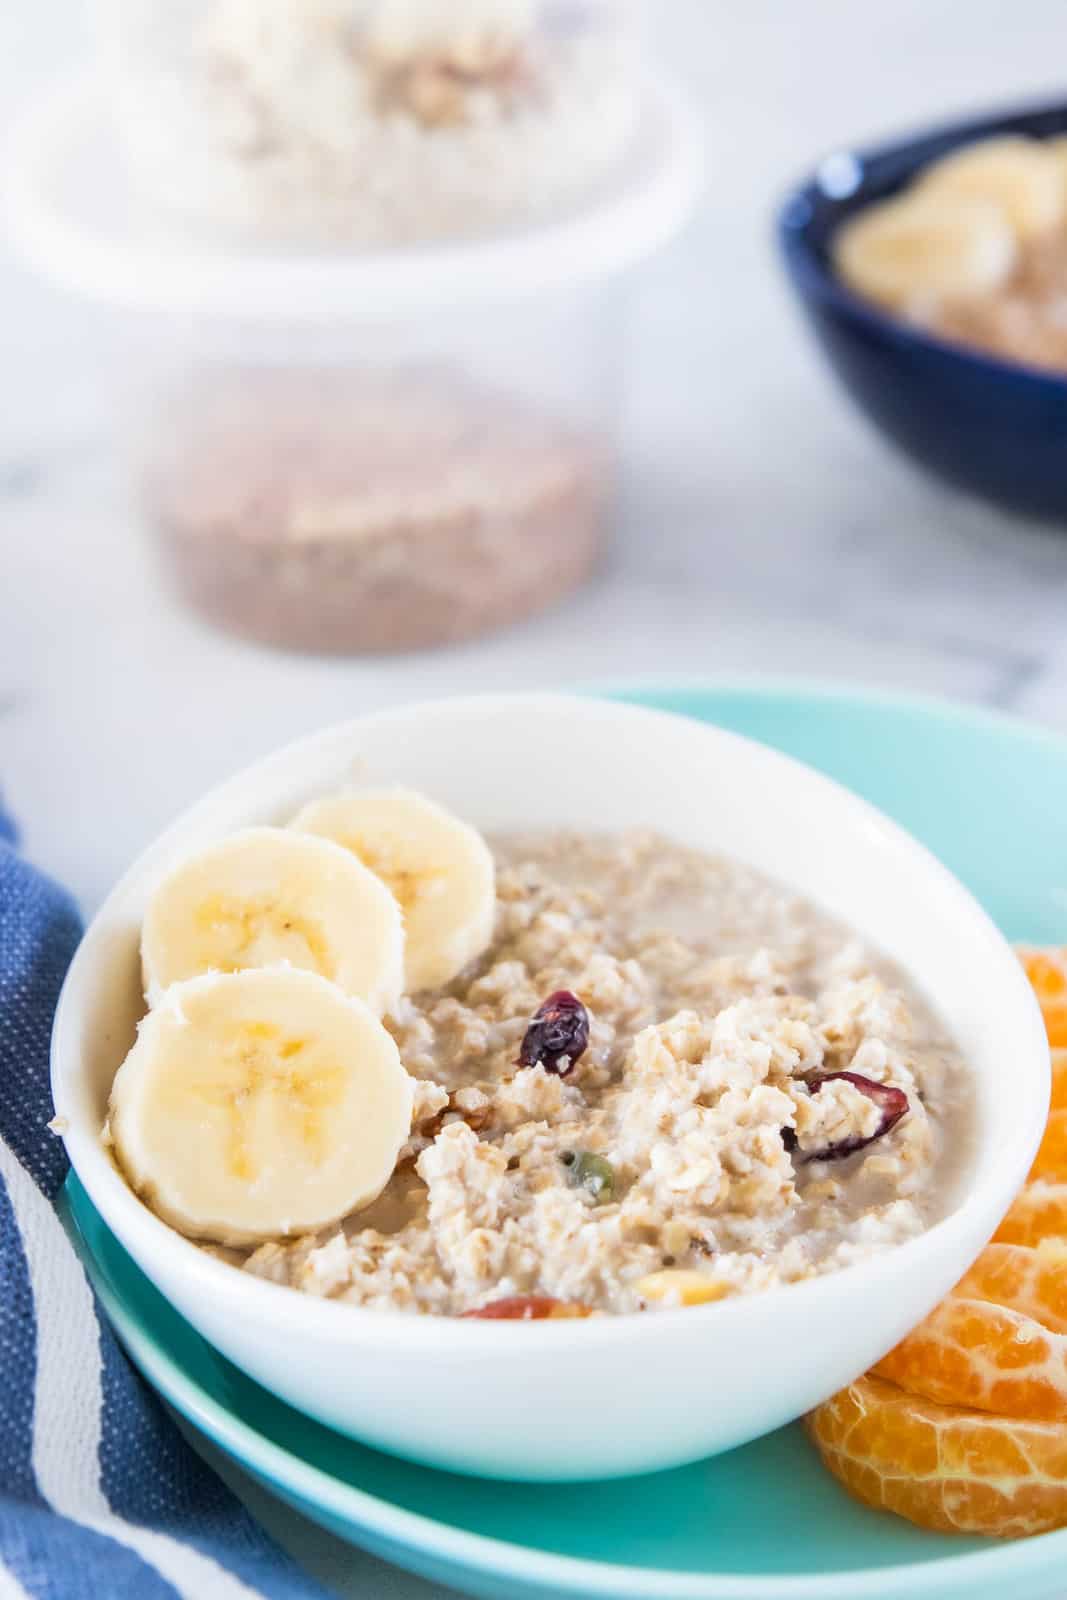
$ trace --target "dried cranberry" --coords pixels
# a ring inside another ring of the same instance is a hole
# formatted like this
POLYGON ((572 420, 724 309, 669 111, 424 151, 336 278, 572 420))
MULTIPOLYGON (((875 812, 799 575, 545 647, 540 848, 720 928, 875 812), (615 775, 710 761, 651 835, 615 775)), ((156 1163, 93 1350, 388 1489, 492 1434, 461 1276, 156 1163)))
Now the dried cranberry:
POLYGON ((910 1109, 907 1094, 901 1089, 875 1081, 850 1070, 818 1074, 807 1081, 812 1094, 816 1093, 828 1082, 843 1080, 850 1083, 878 1106, 882 1113, 880 1122, 875 1132, 865 1137, 850 1137, 816 1152, 808 1153, 804 1158, 805 1162, 843 1159, 886 1135, 910 1109))
POLYGON ((562 1076, 568 1073, 586 1049, 589 1041, 589 1016, 581 1000, 570 991, 562 990, 551 994, 535 1012, 522 1041, 518 1063, 522 1067, 543 1066, 546 1071, 562 1076))
POLYGON ((534 1320, 585 1317, 590 1315, 590 1308, 575 1302, 565 1302, 548 1296, 513 1296, 491 1302, 479 1308, 461 1314, 462 1319, 534 1320))

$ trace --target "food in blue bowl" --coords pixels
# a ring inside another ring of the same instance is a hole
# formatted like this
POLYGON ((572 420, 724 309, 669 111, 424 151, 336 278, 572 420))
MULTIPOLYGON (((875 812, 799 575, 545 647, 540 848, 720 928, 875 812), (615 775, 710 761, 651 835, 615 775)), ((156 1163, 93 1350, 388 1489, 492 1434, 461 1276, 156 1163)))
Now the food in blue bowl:
POLYGON ((831 366, 861 409, 894 443, 938 475, 1013 509, 1060 522, 1067 518, 1067 104, 977 119, 865 151, 840 150, 824 160, 810 179, 788 196, 779 217, 779 237, 789 277, 831 366))

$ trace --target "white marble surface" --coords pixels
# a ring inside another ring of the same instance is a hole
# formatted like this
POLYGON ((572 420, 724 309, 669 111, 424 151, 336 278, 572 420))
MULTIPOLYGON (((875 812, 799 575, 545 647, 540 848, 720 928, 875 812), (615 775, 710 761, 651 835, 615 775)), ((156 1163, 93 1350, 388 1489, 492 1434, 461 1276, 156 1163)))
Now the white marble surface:
MULTIPOLYGON (((608 574, 556 615, 452 655, 342 663, 274 657, 209 634, 170 602, 127 505, 110 408, 109 332, 92 311, 66 302, 0 255, 0 781, 33 856, 69 883, 90 911, 127 859, 169 816, 227 771, 296 733, 379 704, 452 689, 557 683, 652 673, 801 673, 949 694, 1017 711, 1067 731, 1067 539, 996 513, 916 476, 850 413, 801 335, 770 250, 770 213, 780 189, 834 141, 900 128, 949 111, 1056 89, 1063 49, 1059 0, 1015 0, 1007 26, 1002 0, 745 1, 659 0, 653 11, 661 46, 706 108, 710 146, 708 197, 685 239, 642 275, 632 334, 632 381, 625 414, 629 470, 618 550, 608 574)), ((0 115, 43 74, 81 47, 76 0, 0 7, 0 115)), ((430 1594, 269 1508, 265 1518, 341 1591, 409 1600, 430 1594)))

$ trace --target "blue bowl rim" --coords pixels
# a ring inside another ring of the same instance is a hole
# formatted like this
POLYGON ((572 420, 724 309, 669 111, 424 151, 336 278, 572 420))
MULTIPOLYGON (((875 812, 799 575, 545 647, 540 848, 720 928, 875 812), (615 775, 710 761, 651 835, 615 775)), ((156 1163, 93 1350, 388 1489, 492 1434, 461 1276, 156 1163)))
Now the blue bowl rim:
POLYGON ((842 282, 809 236, 816 205, 848 205, 849 210, 860 210, 881 196, 873 194, 864 199, 865 180, 839 201, 825 192, 819 180, 819 171, 832 156, 850 155, 864 172, 872 164, 915 156, 907 175, 912 175, 924 165, 923 150, 943 141, 947 148, 955 148, 987 135, 1030 131, 1029 124, 1060 115, 1067 133, 1067 99, 1053 99, 931 124, 915 132, 860 146, 844 144, 834 147, 803 180, 795 184, 778 204, 775 230, 789 273, 801 296, 819 298, 840 315, 860 324, 906 353, 933 352, 961 364, 989 382, 1012 382, 1062 398, 1067 396, 1067 375, 989 354, 915 327, 857 295, 842 282))

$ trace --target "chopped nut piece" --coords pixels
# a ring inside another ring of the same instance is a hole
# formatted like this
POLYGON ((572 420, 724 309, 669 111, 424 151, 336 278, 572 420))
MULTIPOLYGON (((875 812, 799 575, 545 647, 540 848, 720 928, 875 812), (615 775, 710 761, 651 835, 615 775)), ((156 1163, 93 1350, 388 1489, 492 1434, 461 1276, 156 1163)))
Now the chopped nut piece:
POLYGON ((650 1274, 639 1280, 636 1287, 641 1296, 646 1300, 690 1306, 718 1301, 733 1293, 733 1286, 721 1279, 693 1270, 666 1268, 650 1274))

